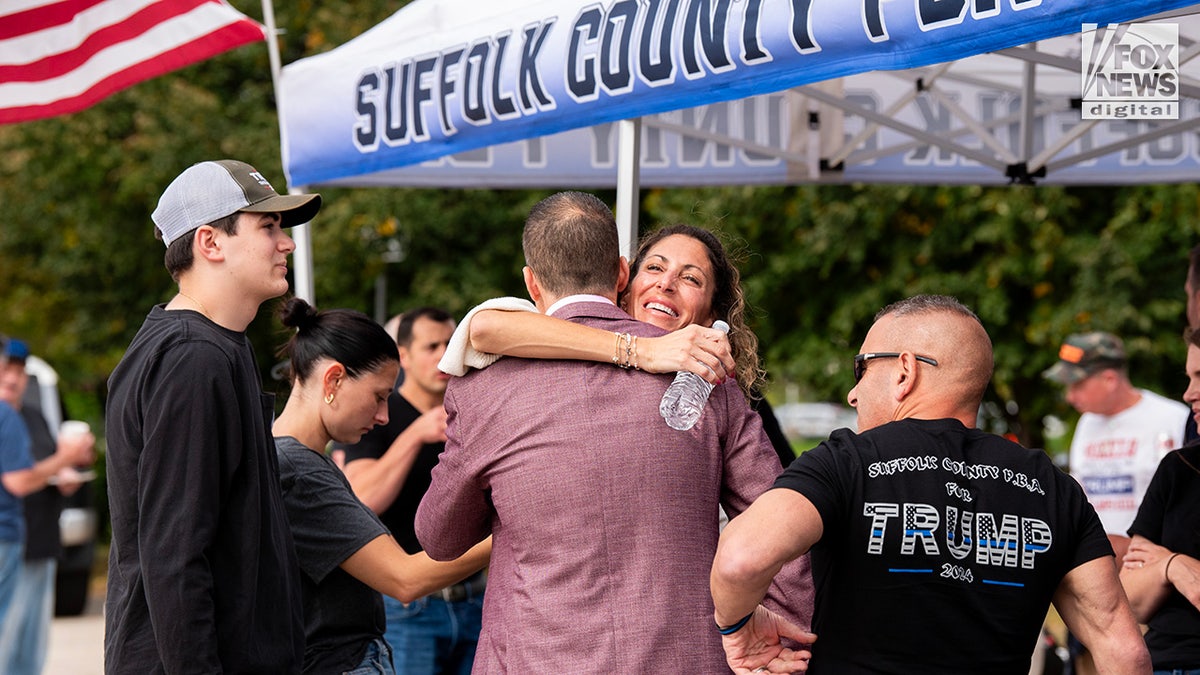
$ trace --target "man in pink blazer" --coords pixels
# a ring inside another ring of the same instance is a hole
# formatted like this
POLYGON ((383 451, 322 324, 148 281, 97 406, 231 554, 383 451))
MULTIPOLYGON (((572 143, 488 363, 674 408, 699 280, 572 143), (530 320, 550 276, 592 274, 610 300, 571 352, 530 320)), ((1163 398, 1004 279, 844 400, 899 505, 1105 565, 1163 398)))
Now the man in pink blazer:
MULTIPOLYGON (((730 380, 716 387, 698 424, 689 431, 671 430, 659 415, 658 403, 672 378, 593 362, 508 358, 452 381, 446 391, 447 442, 416 517, 416 532, 428 555, 439 560, 453 559, 490 534, 493 549, 474 673, 728 673, 707 582, 718 538, 718 505, 734 517, 770 486, 780 471, 778 458, 737 384, 730 380)), ((591 195, 569 192, 551 196, 532 209, 524 233, 526 286, 539 311, 618 333, 659 336, 661 329, 635 321, 614 304, 629 276, 628 263, 619 256, 618 232, 609 207, 591 195)), ((776 579, 776 606, 799 625, 808 626, 813 593, 806 559, 801 560, 776 579)))

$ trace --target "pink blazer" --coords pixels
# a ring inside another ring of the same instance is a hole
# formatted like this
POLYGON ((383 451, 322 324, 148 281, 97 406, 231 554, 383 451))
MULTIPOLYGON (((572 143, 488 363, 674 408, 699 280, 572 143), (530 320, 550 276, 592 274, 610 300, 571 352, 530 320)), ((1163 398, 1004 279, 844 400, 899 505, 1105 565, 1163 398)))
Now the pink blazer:
MULTIPOLYGON (((782 470, 756 415, 733 380, 716 387, 698 424, 686 433, 668 428, 658 413, 658 402, 672 378, 590 362, 505 358, 490 367, 451 381, 444 401, 449 415, 446 446, 416 517, 416 533, 431 558, 453 559, 487 536, 493 535, 493 549, 474 673, 729 673, 715 626, 708 579, 718 537, 718 504, 733 517, 770 486, 782 470)), ((635 321, 612 304, 585 302, 566 306, 556 315, 611 331, 657 336, 661 330, 635 321)), ((808 627, 813 595, 806 557, 779 575, 774 597, 785 599, 788 617, 808 627)))

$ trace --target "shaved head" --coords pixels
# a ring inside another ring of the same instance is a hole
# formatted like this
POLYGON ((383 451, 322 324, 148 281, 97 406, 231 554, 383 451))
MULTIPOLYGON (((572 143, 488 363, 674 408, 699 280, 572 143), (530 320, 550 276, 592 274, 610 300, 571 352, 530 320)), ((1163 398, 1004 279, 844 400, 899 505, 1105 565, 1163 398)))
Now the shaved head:
POLYGON ((992 344, 979 318, 968 308, 952 297, 937 295, 919 295, 890 305, 877 313, 874 331, 879 328, 879 338, 896 350, 905 349, 937 359, 939 365, 928 372, 931 383, 941 390, 945 398, 955 400, 975 410, 980 404, 992 376, 994 366, 992 344))

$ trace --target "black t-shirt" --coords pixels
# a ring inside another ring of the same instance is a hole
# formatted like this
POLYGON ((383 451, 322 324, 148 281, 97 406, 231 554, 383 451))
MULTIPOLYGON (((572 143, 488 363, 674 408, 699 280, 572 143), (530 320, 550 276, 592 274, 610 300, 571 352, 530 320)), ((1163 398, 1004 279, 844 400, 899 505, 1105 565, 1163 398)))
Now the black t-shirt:
POLYGON ((360 663, 370 642, 384 634, 385 619, 381 594, 345 572, 339 565, 372 540, 388 532, 377 516, 356 498, 343 474, 330 459, 310 449, 292 437, 275 437, 279 460, 281 485, 299 561, 304 602, 305 640, 304 672, 316 674, 350 671, 360 663))
POLYGON ((1027 449, 954 420, 905 420, 887 424, 857 435, 845 429, 835 431, 825 443, 801 455, 777 480, 774 487, 793 489, 810 499, 822 517, 824 535, 811 550, 816 595, 813 631, 820 637, 813 647, 811 674, 912 673, 959 675, 963 673, 1024 675, 1029 670, 1029 656, 1056 588, 1065 574, 1076 566, 1112 552, 1096 514, 1075 481, 1055 467, 1044 452, 1027 449))
MULTIPOLYGON (((32 561, 56 558, 62 550, 59 521, 62 505, 62 496, 57 487, 49 486, 24 497, 24 514, 26 526, 26 542, 25 559, 32 561)), ((35 463, 48 458, 56 452, 57 446, 44 417, 39 410, 24 406, 19 412, 27 427, 31 441, 31 454, 35 463)))
MULTIPOLYGON (((1200 559, 1200 446, 1190 446, 1170 453, 1162 460, 1144 496, 1135 519, 1128 532, 1131 536, 1139 535, 1174 552, 1200 559)), ((1200 669, 1200 612, 1177 590, 1173 590, 1149 622, 1149 630, 1145 637, 1155 669, 1200 669)))
MULTIPOLYGON (((443 442, 422 445, 405 481, 393 503, 379 517, 407 553, 414 554, 423 551, 414 531, 414 522, 416 511, 431 482, 431 473, 445 447, 443 442)), ((396 438, 422 414, 398 393, 393 391, 388 400, 389 418, 388 424, 375 427, 354 444, 346 446, 341 445, 335 446, 345 450, 346 463, 363 458, 378 459, 383 456, 396 438)))

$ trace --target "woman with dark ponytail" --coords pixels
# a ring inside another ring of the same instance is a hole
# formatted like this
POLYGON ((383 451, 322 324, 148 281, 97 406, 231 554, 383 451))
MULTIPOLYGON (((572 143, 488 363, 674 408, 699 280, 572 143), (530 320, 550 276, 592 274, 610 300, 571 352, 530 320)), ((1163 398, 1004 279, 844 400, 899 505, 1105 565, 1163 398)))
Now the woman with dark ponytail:
POLYGON ((399 372, 398 348, 386 331, 363 313, 344 309, 318 311, 303 300, 293 297, 284 304, 280 319, 296 332, 278 353, 290 360, 291 395, 273 426, 283 493, 302 574, 306 639, 304 673, 393 673, 389 648, 382 638, 385 626, 381 592, 407 603, 459 581, 487 565, 492 540, 486 540, 454 562, 434 562, 424 553, 411 555, 403 551, 375 514, 355 497, 346 478, 324 451, 331 441, 353 443, 374 426, 387 422, 387 400, 399 372))

